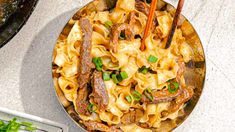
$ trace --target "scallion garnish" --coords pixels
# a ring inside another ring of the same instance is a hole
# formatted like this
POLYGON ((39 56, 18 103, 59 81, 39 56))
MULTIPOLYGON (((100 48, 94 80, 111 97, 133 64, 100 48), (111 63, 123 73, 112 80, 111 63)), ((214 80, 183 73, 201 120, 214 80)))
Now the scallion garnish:
POLYGON ((30 127, 32 126, 32 123, 28 122, 21 122, 21 126, 22 125, 30 127))
POLYGON ((125 38, 125 33, 123 32, 121 32, 119 38, 122 40, 126 39, 125 38))
POLYGON ((0 132, 16 132, 20 130, 24 130, 29 131, 37 130, 37 128, 32 126, 33 124, 29 122, 20 122, 22 123, 17 122, 17 120, 18 119, 14 118, 7 123, 3 122, 5 121, 0 121, 0 132))
POLYGON ((120 73, 120 74, 122 78, 123 79, 127 79, 128 78, 128 74, 124 71, 120 73))
POLYGON ((152 89, 150 88, 146 88, 146 91, 150 93, 152 93, 152 89))
POLYGON ((90 103, 87 109, 89 110, 87 111, 94 112, 98 109, 97 108, 96 105, 95 105, 91 103, 90 103))
POLYGON ((115 84, 116 83, 117 84, 118 83, 122 81, 123 81, 123 80, 128 78, 128 74, 124 71, 119 73, 117 71, 116 74, 112 74, 111 76, 115 84))
POLYGON ((151 63, 156 63, 158 59, 158 58, 152 55, 151 54, 148 58, 148 61, 151 63))
POLYGON ((95 65, 97 70, 100 71, 102 70, 102 64, 103 66, 102 61, 103 60, 99 57, 94 57, 92 60, 92 61, 95 65))
POLYGON ((143 67, 139 68, 139 72, 144 73, 142 74, 147 74, 148 72, 148 68, 145 67, 145 66, 141 66, 143 67))
POLYGON ((25 127, 25 130, 29 131, 33 131, 38 129, 35 127, 25 127))
POLYGON ((138 91, 134 91, 132 94, 133 99, 137 101, 139 101, 141 99, 141 95, 138 91))
POLYGON ((132 101, 131 95, 130 97, 129 95, 125 97, 127 101, 127 102, 131 103, 132 101))
POLYGON ((171 93, 175 93, 179 88, 179 84, 176 82, 170 82, 170 84, 168 86, 168 91, 171 93))
POLYGON ((115 84, 119 83, 119 80, 117 78, 117 74, 112 74, 112 79, 115 84))
POLYGON ((149 100, 153 101, 152 90, 153 89, 148 88, 144 90, 144 94, 149 100))
POLYGON ((111 29, 111 28, 113 25, 112 21, 106 21, 105 23, 105 27, 109 29, 111 29))
POLYGON ((105 81, 109 81, 110 79, 110 74, 107 72, 103 72, 102 77, 103 75, 103 80, 105 81))

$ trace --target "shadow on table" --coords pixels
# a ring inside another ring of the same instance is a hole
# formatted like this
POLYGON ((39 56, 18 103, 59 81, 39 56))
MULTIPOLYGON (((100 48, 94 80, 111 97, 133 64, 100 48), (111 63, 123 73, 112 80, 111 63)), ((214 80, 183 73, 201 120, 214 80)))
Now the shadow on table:
POLYGON ((54 19, 44 27, 36 37, 35 37, 26 53, 23 60, 22 67, 20 75, 20 92, 25 112, 31 114, 59 122, 70 126, 70 131, 78 131, 79 128, 75 126, 73 122, 69 118, 63 110, 58 101, 55 93, 52 80, 51 67, 52 52, 58 36, 62 29, 65 24, 76 10, 72 10, 61 15, 54 19))

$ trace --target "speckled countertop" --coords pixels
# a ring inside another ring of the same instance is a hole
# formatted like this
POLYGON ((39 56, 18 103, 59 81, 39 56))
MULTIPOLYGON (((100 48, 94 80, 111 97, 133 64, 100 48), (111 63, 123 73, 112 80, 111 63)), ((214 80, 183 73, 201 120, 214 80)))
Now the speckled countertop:
MULTIPOLYGON (((6 45, 0 51, 0 106, 50 119, 70 126, 70 132, 77 132, 81 130, 74 124, 65 113, 59 104, 55 95, 51 78, 51 70, 50 72, 52 50, 58 35, 67 21, 80 6, 90 1, 80 0, 40 0, 36 8, 26 24, 16 36, 6 45)), ((207 72, 206 81, 202 96, 194 110, 187 120, 179 127, 174 131, 181 132, 197 132, 201 131, 222 132, 235 131, 235 79, 235 4, 234 0, 186 0, 183 13, 192 23, 197 31, 202 41, 205 50, 207 63, 207 72)), ((178 0, 167 0, 176 5, 178 0)))

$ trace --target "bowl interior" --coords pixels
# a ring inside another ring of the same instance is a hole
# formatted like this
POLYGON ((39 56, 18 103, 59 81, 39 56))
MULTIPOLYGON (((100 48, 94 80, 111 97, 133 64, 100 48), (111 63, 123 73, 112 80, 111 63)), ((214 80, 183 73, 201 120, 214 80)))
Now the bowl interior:
MULTIPOLYGON (((190 84, 195 86, 193 98, 189 101, 186 104, 185 110, 183 115, 177 118, 177 126, 173 126, 170 130, 174 129, 182 123, 190 114, 193 110, 197 103, 201 95, 203 89, 205 78, 206 71, 205 58, 203 47, 201 43, 200 39, 196 31, 190 22, 182 15, 181 19, 182 21, 180 25, 177 27, 180 27, 182 31, 187 43, 191 46, 194 52, 194 56, 193 59, 186 64, 186 71, 184 75, 186 79, 186 83, 190 84)), ((61 38, 61 35, 64 36, 68 36, 69 33, 72 27, 72 26, 71 22, 75 19, 79 19, 78 14, 79 14, 88 8, 93 7, 91 6, 95 3, 92 2, 77 11, 71 19, 65 26, 62 31, 60 36, 58 39, 58 42, 61 38)), ((85 127, 79 122, 79 118, 77 117, 76 113, 73 112, 73 105, 69 105, 65 106, 63 102, 64 101, 59 98, 58 99, 59 101, 63 107, 66 112, 76 124, 84 130, 85 130, 85 127)), ((175 8, 171 5, 162 1, 162 5, 160 5, 160 10, 166 10, 169 12, 174 12, 175 8)), ((61 96, 61 93, 56 90, 57 96, 61 96)), ((164 125, 163 127, 160 129, 164 129, 164 125)), ((55 76, 54 74, 53 77, 55 76)))

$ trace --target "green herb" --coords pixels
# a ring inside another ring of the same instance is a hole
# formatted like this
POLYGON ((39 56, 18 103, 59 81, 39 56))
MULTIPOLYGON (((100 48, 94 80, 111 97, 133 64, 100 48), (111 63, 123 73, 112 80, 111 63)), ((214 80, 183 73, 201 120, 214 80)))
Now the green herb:
POLYGON ((92 61, 95 65, 97 70, 100 71, 102 70, 102 64, 103 66, 102 61, 103 60, 99 57, 94 57, 92 60, 92 61))
POLYGON ((140 67, 138 71, 144 74, 147 74, 148 72, 148 68, 147 68, 144 66, 141 67, 141 69, 140 67))
POLYGON ((119 82, 123 81, 123 79, 120 74, 117 74, 117 78, 119 82))
POLYGON ((132 101, 131 95, 130 97, 129 95, 125 97, 127 101, 127 102, 131 103, 132 101))
POLYGON ((125 72, 121 72, 120 74, 122 78, 123 79, 127 79, 128 78, 128 74, 124 71, 125 72))
POLYGON ((110 74, 107 72, 103 72, 102 76, 103 74, 103 80, 105 81, 109 81, 110 79, 110 74))
POLYGON ((148 88, 144 90, 144 93, 146 97, 152 101, 153 101, 152 90, 149 88, 148 88))
POLYGON ((123 32, 121 32, 119 38, 122 40, 126 39, 125 38, 125 33, 123 32))
POLYGON ((94 112, 98 109, 97 108, 96 105, 95 105, 91 103, 90 103, 87 109, 89 110, 87 111, 94 112))
POLYGON ((148 58, 148 61, 151 63, 156 63, 158 59, 158 58, 152 55, 151 54, 148 58))
POLYGON ((109 29, 111 29, 111 28, 113 25, 112 21, 106 21, 105 23, 105 27, 109 29))
POLYGON ((112 74, 112 79, 115 84, 119 83, 119 80, 117 78, 117 74, 112 74))
POLYGON ((17 122, 17 120, 18 119, 14 118, 13 119, 8 122, 9 123, 5 123, 2 121, 0 121, 0 132, 16 132, 20 130, 21 128, 21 130, 25 130, 30 131, 37 130, 37 129, 36 127, 32 127, 33 124, 29 122, 20 122, 22 123, 17 122))
POLYGON ((25 130, 29 131, 33 131, 38 129, 35 127, 25 127, 25 130))
POLYGON ((152 93, 152 89, 150 88, 146 88, 146 90, 148 93, 152 93))
POLYGON ((176 82, 170 82, 170 84, 168 86, 168 91, 171 93, 175 93, 179 88, 179 84, 176 82))
POLYGON ((139 101, 141 99, 141 95, 138 91, 134 91, 132 94, 134 100, 139 101))

